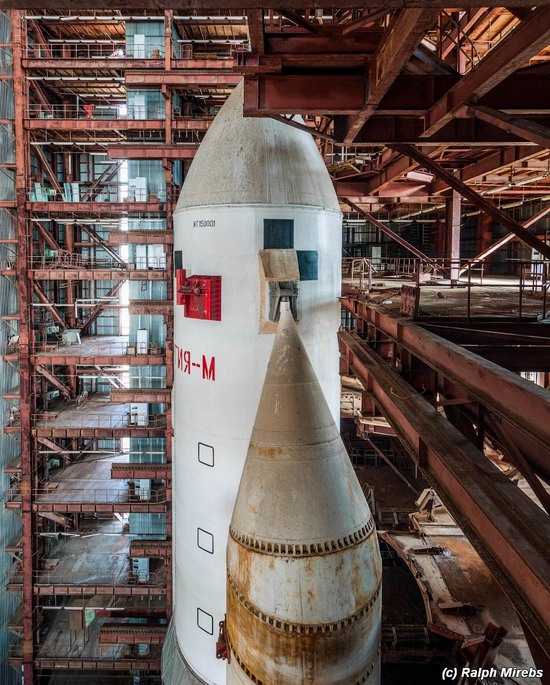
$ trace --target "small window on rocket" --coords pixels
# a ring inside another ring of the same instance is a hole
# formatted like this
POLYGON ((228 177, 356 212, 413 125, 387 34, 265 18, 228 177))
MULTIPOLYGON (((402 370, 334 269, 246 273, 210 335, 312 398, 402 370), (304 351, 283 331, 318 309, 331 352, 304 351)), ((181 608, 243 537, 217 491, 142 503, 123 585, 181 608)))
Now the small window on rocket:
POLYGON ((198 461, 203 464, 210 467, 214 467, 214 449, 213 447, 200 442, 198 444, 198 461))
POLYGON ((213 636, 214 629, 213 616, 199 608, 197 608, 197 624, 199 628, 208 634, 213 636))

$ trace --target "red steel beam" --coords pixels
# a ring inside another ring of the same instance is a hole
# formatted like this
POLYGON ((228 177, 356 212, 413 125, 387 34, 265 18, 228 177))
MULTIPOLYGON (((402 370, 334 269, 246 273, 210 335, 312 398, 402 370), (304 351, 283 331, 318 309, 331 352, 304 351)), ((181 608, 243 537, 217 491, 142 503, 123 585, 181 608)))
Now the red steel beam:
POLYGON ((170 403, 171 397, 171 389, 167 388, 119 388, 115 389, 113 388, 110 393, 109 401, 115 403, 158 403, 165 404, 170 403))
MULTIPOLYGON (((114 479, 165 479, 171 477, 171 465, 164 463, 115 463, 111 465, 111 478, 114 479)), ((129 556, 135 556, 131 554, 129 556)))
POLYGON ((522 242, 536 250, 550 260, 550 246, 538 238, 526 229, 519 223, 499 209, 491 202, 464 183, 450 172, 445 169, 418 149, 412 146, 393 146, 393 148, 404 155, 412 158, 420 165, 435 175, 449 186, 471 202, 494 220, 503 225, 518 237, 522 242))
POLYGON ((50 202, 27 202, 25 206, 29 211, 49 213, 65 213, 105 214, 112 215, 129 213, 166 212, 166 204, 158 202, 64 202, 52 201, 50 202))
POLYGON ((546 656, 550 658, 550 558, 546 552, 550 533, 550 518, 528 498, 428 402, 377 354, 368 348, 363 341, 349 333, 339 333, 339 339, 342 352, 351 369, 362 381, 418 466, 426 473, 439 495, 468 537, 480 546, 485 560, 490 559, 497 579, 511 599, 519 613, 529 626, 546 656))
POLYGON ((461 49, 456 44, 460 45, 462 39, 467 36, 469 31, 490 11, 486 8, 483 7, 465 12, 458 25, 454 25, 449 35, 444 38, 442 42, 441 53, 441 58, 445 59, 453 49, 461 49))
POLYGON ((31 433, 32 398, 34 394, 32 386, 33 373, 30 356, 30 344, 32 340, 32 285, 26 273, 26 266, 31 253, 31 248, 26 229, 27 219, 25 200, 27 185, 27 156, 25 150, 26 138, 23 126, 24 98, 24 75, 22 67, 23 38, 22 31, 22 12, 16 11, 11 14, 11 30, 13 73, 15 158, 16 218, 18 286, 17 291, 19 315, 19 351, 18 355, 20 382, 20 448, 21 470, 22 564, 23 580, 22 595, 23 617, 22 667, 31 684, 34 680, 35 601, 33 591, 34 530, 32 508, 32 493, 34 472, 31 433))
POLYGON ((101 173, 99 177, 95 179, 91 185, 86 191, 82 198, 82 202, 93 201, 100 192, 103 186, 107 183, 111 181, 118 171, 119 167, 118 161, 111 164, 101 173))
POLYGON ((37 364, 35 367, 36 371, 50 382, 50 384, 57 388, 65 398, 69 399, 71 395, 70 389, 58 378, 51 372, 45 367, 37 364))
MULTIPOLYGON (((103 310, 109 304, 106 302, 102 302, 94 306, 86 317, 82 322, 79 327, 81 331, 85 332, 89 327, 93 323, 103 310)), ((117 283, 110 289, 106 295, 107 298, 114 297, 120 292, 125 281, 121 281, 117 283)))
POLYGON ((251 52, 258 55, 263 55, 265 51, 264 15, 263 10, 253 9, 246 12, 248 32, 251 52))
POLYGON ((166 638, 166 634, 167 626, 137 624, 105 623, 100 627, 99 636, 99 643, 102 644, 163 644, 166 638))
POLYGON ((64 280, 68 281, 103 280, 131 281, 142 280, 166 280, 167 274, 166 270, 140 269, 131 270, 127 269, 103 269, 99 268, 65 269, 61 268, 57 269, 33 269, 28 271, 32 278, 40 281, 47 280, 55 281, 64 280))
POLYGON ((42 169, 44 170, 49 180, 53 187, 59 194, 63 195, 63 190, 57 176, 53 170, 50 164, 46 158, 40 146, 34 146, 34 151, 37 157, 39 158, 42 169))
MULTIPOLYGON (((64 119, 60 118, 48 119, 27 119, 25 121, 25 128, 35 130, 86 131, 134 130, 139 131, 146 130, 153 131, 165 129, 165 119, 145 119, 141 120, 129 119, 64 119)), ((174 130, 206 131, 211 123, 211 119, 187 119, 178 117, 172 120, 174 130)))
MULTIPOLYGON (((515 146, 493 152, 474 164, 468 165, 454 174, 463 182, 473 181, 488 174, 494 174, 508 167, 527 164, 529 160, 540 154, 541 148, 515 146)), ((432 183, 432 193, 437 194, 447 191, 449 187, 448 183, 444 180, 437 180, 432 183)))
POLYGON ((62 248, 45 226, 39 221, 34 221, 33 223, 37 230, 40 235, 51 249, 59 250, 62 248))
MULTIPOLYGON (((89 11, 89 0, 12 0, 3 0, 2 9, 57 10, 84 10, 89 11)), ((154 0, 147 5, 148 9, 162 11, 169 9, 180 11, 185 9, 198 11, 219 10, 220 6, 214 6, 212 0, 154 0)), ((120 0, 116 2, 109 0, 95 0, 94 9, 104 9, 110 11, 114 9, 129 10, 143 10, 143 0, 120 0)), ((331 0, 330 7, 340 9, 367 9, 380 7, 379 0, 331 0)), ((240 10, 257 9, 260 4, 259 0, 227 0, 223 4, 223 10, 240 10)), ((427 0, 386 0, 385 7, 389 10, 400 9, 404 7, 424 7, 427 0)), ((465 9, 473 7, 502 7, 502 0, 461 0, 460 7, 465 9)), ((282 4, 286 8, 303 11, 304 5, 303 0, 284 0, 282 4)), ((525 7, 529 8, 533 6, 533 0, 512 0, 506 5, 516 7, 525 7)), ((448 0, 430 0, 430 6, 444 9, 449 7, 448 0)), ((265 9, 277 9, 279 5, 264 2, 260 5, 265 9)))
POLYGON ((344 139, 344 143, 352 144, 366 122, 374 113, 385 95, 410 58, 420 42, 435 21, 439 13, 438 9, 407 9, 402 11, 385 32, 370 67, 366 100, 360 111, 353 120, 344 139))
POLYGON ((442 98, 430 108, 425 117, 425 129, 423 137, 429 137, 454 117, 463 107, 466 100, 478 100, 515 71, 527 63, 534 56, 546 47, 550 41, 550 6, 547 4, 534 10, 513 30, 503 39, 464 77, 442 98))
POLYGON ((165 158, 169 159, 188 160, 193 159, 198 149, 198 144, 194 145, 182 144, 183 145, 147 144, 142 145, 134 144, 121 144, 117 145, 107 145, 107 155, 112 159, 161 159, 165 158))
MULTIPOLYGON (((453 119, 436 133, 428 139, 420 138, 424 129, 422 118, 402 115, 382 116, 373 115, 369 120, 368 125, 361 130, 354 141, 354 146, 370 147, 374 145, 387 145, 395 143, 439 146, 484 147, 508 145, 532 145, 541 143, 527 138, 525 134, 504 126, 497 128, 491 124, 474 117, 466 119, 462 118, 453 119)), ((541 117, 534 121, 522 120, 525 126, 537 128, 550 123, 550 117, 541 117)), ((340 116, 335 123, 335 138, 341 141, 343 124, 340 116)))
MULTIPOLYGON (((57 670, 112 671, 122 672, 126 674, 130 671, 160 671, 161 667, 161 660, 152 658, 134 659, 129 658, 107 659, 102 658, 68 657, 52 657, 43 656, 36 658, 35 663, 36 668, 57 670)), ((83 5, 81 9, 86 9, 83 5)))
MULTIPOLYGON (((34 282, 32 284, 32 290, 42 304, 46 305, 48 311, 54 321, 64 330, 67 328, 67 324, 56 308, 54 304, 51 303, 48 297, 42 288, 38 283, 34 282)), ((24 277, 26 281, 29 279, 28 273, 24 270, 24 277)), ((18 286, 21 287, 21 281, 19 280, 18 286)), ((21 343, 20 345, 20 351, 21 349, 21 343)))
POLYGON ((114 229, 109 229, 109 235, 108 244, 113 246, 131 244, 164 244, 169 245, 173 244, 173 232, 166 230, 144 230, 118 231, 114 229))
MULTIPOLYGON (((474 257, 469 260, 469 265, 473 265, 483 260, 502 247, 506 244, 517 238, 517 236, 513 233, 508 233, 474 257)), ((548 205, 525 222, 523 223, 523 227, 527 229, 549 213, 550 213, 550 205, 548 205)), ((460 275, 468 270, 469 266, 465 266, 460 269, 460 275)))
POLYGON ((244 116, 277 115, 291 113, 304 113, 320 115, 329 114, 354 114, 363 107, 365 96, 365 80, 355 75, 323 75, 320 80, 307 76, 277 75, 245 77, 244 104, 244 116))
MULTIPOLYGON (((34 586, 35 595, 48 597, 54 595, 58 596, 85 597, 100 595, 119 597, 150 597, 165 596, 167 593, 165 588, 154 585, 141 584, 137 585, 114 585, 95 583, 84 583, 72 584, 64 582, 52 584, 53 583, 46 583, 36 582, 34 586)), ((116 615, 120 615, 118 611, 116 615)))
POLYGON ((50 512, 61 513, 65 514, 72 513, 166 513, 167 502, 158 503, 148 502, 90 502, 84 494, 83 501, 51 502, 34 502, 33 506, 33 510, 40 514, 50 512))
POLYGON ((436 371, 467 391, 469 395, 531 438, 546 452, 550 443, 550 405, 546 391, 539 387, 489 361, 485 360, 453 343, 405 319, 397 319, 362 301, 349 298, 341 298, 342 303, 347 309, 385 334, 436 371))
POLYGON ((125 85, 135 87, 159 87, 163 85, 175 87, 182 89, 195 87, 198 88, 223 88, 234 87, 241 81, 242 77, 238 74, 232 72, 224 73, 207 72, 203 73, 187 72, 172 70, 158 73, 146 71, 129 71, 125 72, 125 85))
POLYGON ((130 543, 130 557, 166 558, 171 558, 172 554, 172 540, 132 540, 130 543))
POLYGON ((537 122, 532 122, 524 118, 511 116, 489 107, 468 103, 468 114, 478 119, 486 122, 501 130, 524 139, 542 147, 550 148, 550 128, 537 122))

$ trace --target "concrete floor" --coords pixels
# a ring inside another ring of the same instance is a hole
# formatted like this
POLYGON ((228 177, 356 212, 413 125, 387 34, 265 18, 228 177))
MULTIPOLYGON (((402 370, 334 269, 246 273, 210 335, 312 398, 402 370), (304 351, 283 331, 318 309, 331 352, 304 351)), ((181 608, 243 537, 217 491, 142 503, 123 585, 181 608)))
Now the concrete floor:
POLYGON ((137 537, 120 533, 110 533, 104 530, 104 524, 107 531, 112 525, 110 521, 97 521, 97 532, 89 533, 68 533, 52 543, 48 552, 41 560, 42 571, 38 574, 37 583, 60 583, 89 584, 93 583, 126 584, 131 568, 129 555, 131 539, 137 537))
POLYGON ((128 498, 128 488, 127 481, 116 479, 111 479, 111 464, 116 463, 124 463, 128 461, 126 454, 100 459, 96 456, 91 455, 76 463, 52 472, 50 481, 42 487, 43 493, 37 496, 37 501, 54 502, 126 502, 128 498))
POLYGON ((60 400, 51 403, 47 412, 41 413, 35 424, 37 428, 43 427, 52 428, 106 428, 125 427, 129 425, 130 415, 130 405, 111 403, 108 394, 96 393, 88 397, 81 406, 77 406, 75 402, 67 402, 60 400))
MULTIPOLYGON (((520 302, 518 285, 512 279, 494 278, 486 278, 483 285, 471 285, 470 316, 481 316, 510 317, 519 316, 520 302)), ((438 284, 422 284, 420 288, 420 316, 442 316, 465 317, 468 313, 468 292, 467 283, 462 282, 460 287, 452 287, 444 281, 438 284)), ((400 290, 402 285, 411 285, 411 281, 403 279, 374 279, 372 296, 387 290, 387 295, 382 302, 391 301, 386 304, 378 303, 384 311, 398 314, 400 303, 400 290)), ((533 293, 526 290, 522 294, 522 315, 533 316, 542 313, 543 303, 541 293, 533 293)), ((550 295, 548 295, 546 308, 550 309, 550 295)))
POLYGON ((51 343, 47 343, 49 348, 50 344, 57 354, 62 355, 89 358, 92 362, 94 357, 100 356, 119 355, 126 355, 129 342, 129 336, 111 336, 82 336, 80 344, 70 345, 65 345, 59 340, 59 344, 51 343))

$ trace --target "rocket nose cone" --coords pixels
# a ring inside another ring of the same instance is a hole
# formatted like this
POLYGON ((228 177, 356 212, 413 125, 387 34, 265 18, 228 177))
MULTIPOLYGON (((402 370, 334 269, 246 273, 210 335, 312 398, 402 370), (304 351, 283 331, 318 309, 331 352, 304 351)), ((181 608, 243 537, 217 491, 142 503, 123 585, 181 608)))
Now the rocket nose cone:
POLYGON ((255 425, 257 427, 261 409, 274 404, 274 394, 285 393, 279 398, 287 404, 292 402, 294 391, 305 385, 310 385, 314 387, 322 405, 326 405, 327 413, 326 419, 323 424, 332 423, 332 417, 308 355, 300 335, 288 302, 283 301, 280 306, 280 317, 265 380, 255 425), (277 389, 282 386, 287 386, 285 390, 277 389))
POLYGON ((189 207, 202 206, 275 204, 309 206, 340 211, 336 193, 322 157, 311 134, 266 117, 243 117, 244 85, 242 81, 235 89, 214 119, 201 144, 188 172, 177 204, 176 213, 189 207))

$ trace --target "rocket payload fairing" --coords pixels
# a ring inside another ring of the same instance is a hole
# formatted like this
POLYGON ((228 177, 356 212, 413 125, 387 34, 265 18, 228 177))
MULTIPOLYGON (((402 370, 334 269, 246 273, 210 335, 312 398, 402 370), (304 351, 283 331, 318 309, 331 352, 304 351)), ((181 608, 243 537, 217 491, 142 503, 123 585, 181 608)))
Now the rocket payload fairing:
POLYGON ((230 526, 227 551, 227 639, 229 644, 228 685, 302 685, 309 682, 318 685, 380 684, 381 560, 372 516, 289 309, 284 303, 230 526))
POLYGON ((335 419, 339 418, 339 389, 337 331, 340 321, 341 253, 341 213, 329 175, 311 135, 271 119, 243 118, 243 84, 236 88, 211 125, 186 177, 174 217, 176 290, 174 309, 173 497, 174 611, 163 653, 163 680, 166 685, 225 684, 226 666, 214 656, 218 627, 226 612, 226 552, 227 534, 277 325, 281 295, 288 296, 311 361, 335 419))

